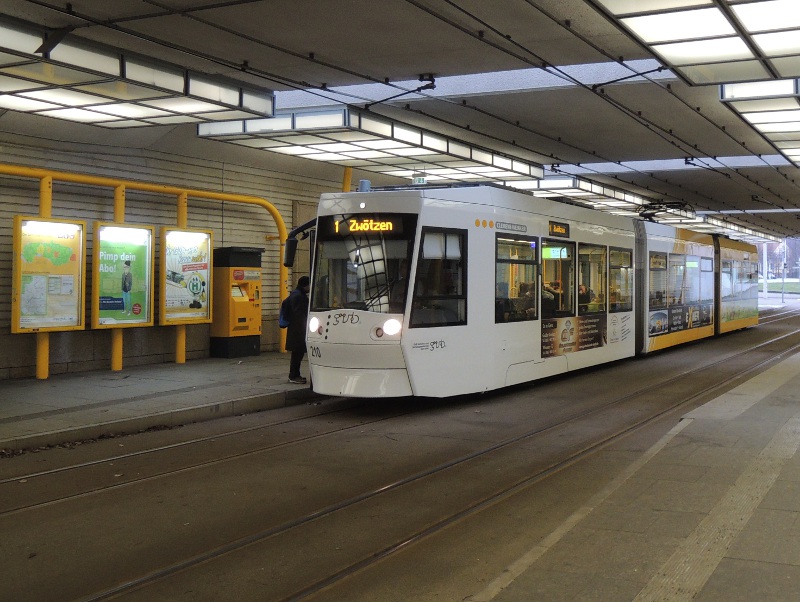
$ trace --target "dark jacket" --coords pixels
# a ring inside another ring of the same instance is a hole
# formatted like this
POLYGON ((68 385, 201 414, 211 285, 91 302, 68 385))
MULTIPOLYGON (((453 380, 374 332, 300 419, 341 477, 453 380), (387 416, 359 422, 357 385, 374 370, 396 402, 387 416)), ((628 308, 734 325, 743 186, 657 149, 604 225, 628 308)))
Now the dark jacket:
POLYGON ((306 326, 309 307, 309 298, 306 292, 300 288, 296 288, 291 293, 289 297, 289 303, 291 310, 290 319, 290 323, 287 329, 287 334, 285 348, 288 351, 298 351, 306 349, 306 326))

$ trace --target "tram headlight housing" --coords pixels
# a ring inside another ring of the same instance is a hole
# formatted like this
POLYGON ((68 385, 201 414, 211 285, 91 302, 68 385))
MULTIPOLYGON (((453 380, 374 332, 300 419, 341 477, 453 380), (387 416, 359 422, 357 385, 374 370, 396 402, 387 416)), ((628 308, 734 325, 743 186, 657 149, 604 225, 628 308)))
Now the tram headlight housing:
POLYGON ((386 321, 383 325, 382 329, 384 333, 390 336, 396 335, 401 331, 402 325, 400 321, 396 319, 392 318, 386 321))
POLYGON ((315 316, 310 319, 309 324, 309 331, 313 333, 318 333, 320 329, 321 325, 320 324, 320 320, 315 316))

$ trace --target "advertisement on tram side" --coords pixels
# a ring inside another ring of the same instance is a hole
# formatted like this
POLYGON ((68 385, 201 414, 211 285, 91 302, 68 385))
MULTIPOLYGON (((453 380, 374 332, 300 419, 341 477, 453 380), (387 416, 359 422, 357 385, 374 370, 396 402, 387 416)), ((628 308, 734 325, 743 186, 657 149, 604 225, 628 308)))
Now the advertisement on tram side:
POLYGON ((673 307, 649 312, 648 328, 650 337, 708 326, 713 324, 713 304, 708 303, 703 304, 673 307))
POLYGON ((576 316, 542 320, 542 358, 553 357, 584 350, 602 347, 607 344, 607 314, 597 315, 576 316))

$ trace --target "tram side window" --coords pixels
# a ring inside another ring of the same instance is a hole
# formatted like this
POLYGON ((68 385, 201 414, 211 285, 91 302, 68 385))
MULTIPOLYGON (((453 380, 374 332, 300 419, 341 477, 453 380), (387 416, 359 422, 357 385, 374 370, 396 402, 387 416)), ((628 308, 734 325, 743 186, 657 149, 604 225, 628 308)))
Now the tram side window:
POLYGON ((558 240, 552 240, 542 239, 542 261, 541 314, 543 318, 549 318, 574 315, 574 303, 576 295, 574 291, 575 273, 575 244, 558 240))
POLYGON ((747 293, 746 298, 751 299, 758 299, 758 264, 755 262, 745 262, 747 269, 747 293))
POLYGON ((700 257, 690 255, 685 257, 683 280, 682 288, 683 290, 683 304, 696 304, 700 302, 701 298, 701 282, 700 257))
POLYGON ((722 300, 725 300, 733 298, 735 293, 734 288, 734 273, 733 262, 729 260, 724 260, 721 262, 720 279, 720 296, 722 300))
POLYGON ((418 260, 410 318, 410 327, 448 326, 466 324, 466 290, 466 232, 459 230, 438 230, 425 228, 422 234, 420 253, 418 260))
POLYGON ((578 315, 605 312, 606 304, 606 284, 607 250, 604 246, 581 244, 578 249, 578 257, 579 269, 577 297, 578 301, 578 315))
POLYGON ((733 284, 732 289, 731 297, 735 299, 754 299, 758 297, 757 274, 758 265, 748 261, 729 261, 728 263, 731 267, 732 272, 730 277, 733 284))
POLYGON ((703 303, 713 303, 714 297, 714 264, 713 259, 705 257, 707 258, 700 258, 700 301, 703 303))
POLYGON ((535 238, 513 237, 506 234, 498 234, 496 240, 496 278, 495 301, 495 323, 531 320, 538 318, 536 287, 538 271, 538 261, 537 242, 535 238))
POLYGON ((684 255, 680 254, 670 254, 668 258, 668 303, 670 306, 683 305, 687 287, 686 274, 686 259, 684 255))
POLYGON ((667 308, 667 254, 651 252, 649 259, 649 309, 651 310, 667 308))
POLYGON ((634 253, 629 249, 619 249, 611 248, 610 253, 609 286, 609 311, 613 312, 632 311, 633 307, 634 271, 632 258, 634 253))

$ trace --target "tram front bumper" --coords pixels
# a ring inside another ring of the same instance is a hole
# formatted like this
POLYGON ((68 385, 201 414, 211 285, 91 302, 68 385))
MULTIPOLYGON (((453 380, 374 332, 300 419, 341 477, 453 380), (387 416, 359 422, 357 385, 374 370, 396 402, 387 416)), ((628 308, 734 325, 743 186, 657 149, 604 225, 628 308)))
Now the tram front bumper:
POLYGON ((350 368, 335 368, 323 366, 311 366, 313 389, 317 393, 334 396, 357 397, 393 397, 410 396, 412 393, 406 369, 385 370, 370 370, 350 368))
POLYGON ((400 345, 315 344, 310 342, 309 359, 313 388, 315 392, 326 395, 354 397, 396 397, 409 396, 413 394, 400 345))

